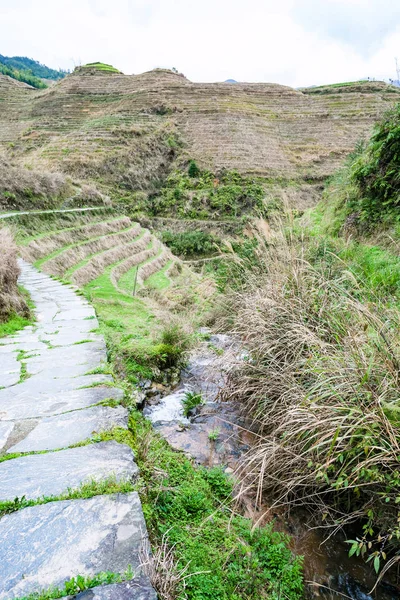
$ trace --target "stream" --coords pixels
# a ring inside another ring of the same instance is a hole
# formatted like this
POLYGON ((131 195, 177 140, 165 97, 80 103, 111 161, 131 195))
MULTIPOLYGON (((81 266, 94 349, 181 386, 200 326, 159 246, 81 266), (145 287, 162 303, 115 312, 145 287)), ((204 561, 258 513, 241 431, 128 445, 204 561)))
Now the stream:
MULTIPOLYGON (((148 393, 143 413, 152 423, 154 428, 176 449, 184 452, 199 464, 207 466, 222 465, 229 474, 234 472, 242 455, 250 449, 251 435, 245 430, 245 423, 237 408, 227 401, 221 401, 219 395, 225 384, 227 375, 224 371, 221 356, 229 358, 231 352, 237 357, 245 357, 243 350, 229 335, 211 334, 190 356, 187 365, 181 374, 180 382, 174 391, 165 396, 157 386, 148 393), (185 417, 182 402, 188 392, 201 394, 204 402, 193 409, 189 417, 185 417)), ((306 584, 306 598, 313 599, 341 600, 345 598, 352 600, 400 600, 400 585, 383 581, 373 595, 369 593, 376 581, 376 576, 371 566, 360 559, 348 558, 348 545, 344 543, 344 535, 338 534, 326 541, 320 529, 312 529, 308 522, 311 516, 299 510, 291 512, 290 516, 273 514, 277 528, 291 535, 293 553, 304 556, 304 573, 306 584)), ((246 515, 262 522, 263 512, 266 520, 272 518, 267 505, 256 511, 250 497, 246 501, 246 515)))

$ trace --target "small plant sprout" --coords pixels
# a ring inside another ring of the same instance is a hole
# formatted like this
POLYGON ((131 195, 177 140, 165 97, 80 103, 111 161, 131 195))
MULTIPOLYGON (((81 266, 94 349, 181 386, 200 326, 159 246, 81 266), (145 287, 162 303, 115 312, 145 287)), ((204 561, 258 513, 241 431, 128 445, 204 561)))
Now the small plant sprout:
POLYGON ((217 427, 209 432, 208 437, 208 438, 211 442, 215 442, 218 440, 220 433, 220 428, 217 427))
POLYGON ((188 418, 193 410, 199 405, 204 404, 204 400, 201 394, 192 392, 187 392, 182 402, 184 416, 188 418))

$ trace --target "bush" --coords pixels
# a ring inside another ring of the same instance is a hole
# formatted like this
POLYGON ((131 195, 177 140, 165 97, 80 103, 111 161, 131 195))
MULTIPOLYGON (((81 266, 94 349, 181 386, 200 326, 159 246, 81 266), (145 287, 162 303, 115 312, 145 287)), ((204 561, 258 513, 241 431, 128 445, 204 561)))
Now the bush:
POLYGON ((67 195, 70 190, 70 186, 63 175, 59 173, 51 173, 31 171, 19 165, 12 164, 10 160, 4 156, 0 156, 0 209, 44 209, 55 208, 59 206, 61 200, 67 195))
POLYGON ((195 178, 200 174, 200 170, 194 160, 191 160, 188 167, 188 173, 190 177, 195 178))
POLYGON ((384 216, 397 214, 399 219, 400 197, 400 104, 387 113, 383 119, 376 127, 364 151, 360 152, 355 158, 351 170, 352 178, 359 190, 359 198, 354 204, 354 208, 360 210, 362 218, 376 222, 384 216))
POLYGON ((195 178, 180 171, 175 171, 168 176, 163 187, 160 192, 152 198, 149 207, 150 213, 156 215, 177 215, 183 218, 198 219, 207 219, 211 216, 224 218, 228 217, 235 218, 250 212, 265 213, 264 198, 265 194, 264 188, 253 179, 241 175, 235 171, 224 171, 217 175, 205 170, 199 172, 195 178))
POLYGON ((201 256, 207 256, 213 253, 222 241, 221 239, 211 234, 206 233, 200 230, 188 231, 178 233, 174 233, 170 231, 164 231, 162 234, 162 240, 171 250, 174 254, 182 257, 201 256))

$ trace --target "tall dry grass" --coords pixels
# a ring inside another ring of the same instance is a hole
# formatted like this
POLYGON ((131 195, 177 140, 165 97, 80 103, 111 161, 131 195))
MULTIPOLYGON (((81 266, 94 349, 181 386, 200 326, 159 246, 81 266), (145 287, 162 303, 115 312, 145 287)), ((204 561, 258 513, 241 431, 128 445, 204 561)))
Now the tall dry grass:
POLYGON ((258 441, 246 457, 241 468, 242 492, 252 490, 260 503, 266 493, 276 506, 307 506, 320 518, 319 522, 332 531, 351 522, 358 531, 356 552, 369 552, 383 562, 387 551, 399 535, 398 504, 400 500, 400 374, 399 311, 373 301, 345 265, 333 272, 329 262, 312 266, 304 257, 304 249, 281 243, 278 248, 270 250, 266 276, 250 282, 247 291, 232 294, 225 307, 223 325, 236 333, 244 342, 249 357, 247 361, 237 359, 232 362, 227 396, 240 404, 251 428, 258 433, 258 441))
POLYGON ((14 313, 20 314, 24 316, 29 316, 29 310, 25 300, 18 287, 18 278, 20 271, 17 260, 17 248, 14 239, 10 230, 6 228, 0 228, 0 322, 5 322, 14 313))
POLYGON ((12 163, 8 157, 0 154, 0 209, 13 209, 54 208, 59 204, 59 200, 67 195, 71 190, 71 185, 61 173, 55 172, 41 172, 28 169, 16 163, 12 163))

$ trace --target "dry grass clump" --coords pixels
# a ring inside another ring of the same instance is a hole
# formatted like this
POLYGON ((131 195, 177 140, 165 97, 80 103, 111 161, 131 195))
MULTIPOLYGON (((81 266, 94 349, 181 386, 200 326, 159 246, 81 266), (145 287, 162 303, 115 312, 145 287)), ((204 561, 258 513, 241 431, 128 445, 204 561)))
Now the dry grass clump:
POLYGON ((9 229, 3 228, 0 231, 0 246, 1 250, 0 255, 0 323, 5 321, 14 313, 25 316, 29 316, 29 310, 25 300, 19 290, 17 282, 20 271, 17 261, 17 248, 12 235, 9 229))
POLYGON ((0 209, 29 209, 52 208, 57 206, 59 200, 67 195, 70 190, 70 186, 63 175, 57 172, 52 173, 32 171, 19 165, 13 165, 9 159, 4 156, 0 155, 0 209))
POLYGON ((366 299, 356 278, 343 267, 340 275, 333 276, 329 266, 314 267, 292 248, 287 247, 270 262, 268 276, 262 281, 253 282, 248 292, 233 294, 226 308, 227 321, 236 334, 244 340, 250 360, 233 362, 228 395, 240 403, 253 428, 259 435, 259 441, 249 453, 242 468, 243 489, 253 489, 259 502, 266 492, 274 499, 276 506, 306 505, 321 516, 326 527, 337 528, 354 521, 358 530, 357 552, 369 552, 379 560, 384 558, 394 539, 399 537, 398 506, 400 499, 400 404, 400 341, 399 337, 400 315, 396 308, 387 309, 366 299))
POLYGON ((144 542, 140 555, 141 563, 141 569, 148 578, 156 591, 160 600, 174 600, 179 596, 183 600, 187 597, 183 590, 185 587, 185 579, 194 575, 192 574, 188 575, 189 563, 183 568, 178 568, 174 551, 174 547, 170 547, 167 541, 166 535, 164 535, 160 543, 152 554, 148 542, 144 542))

